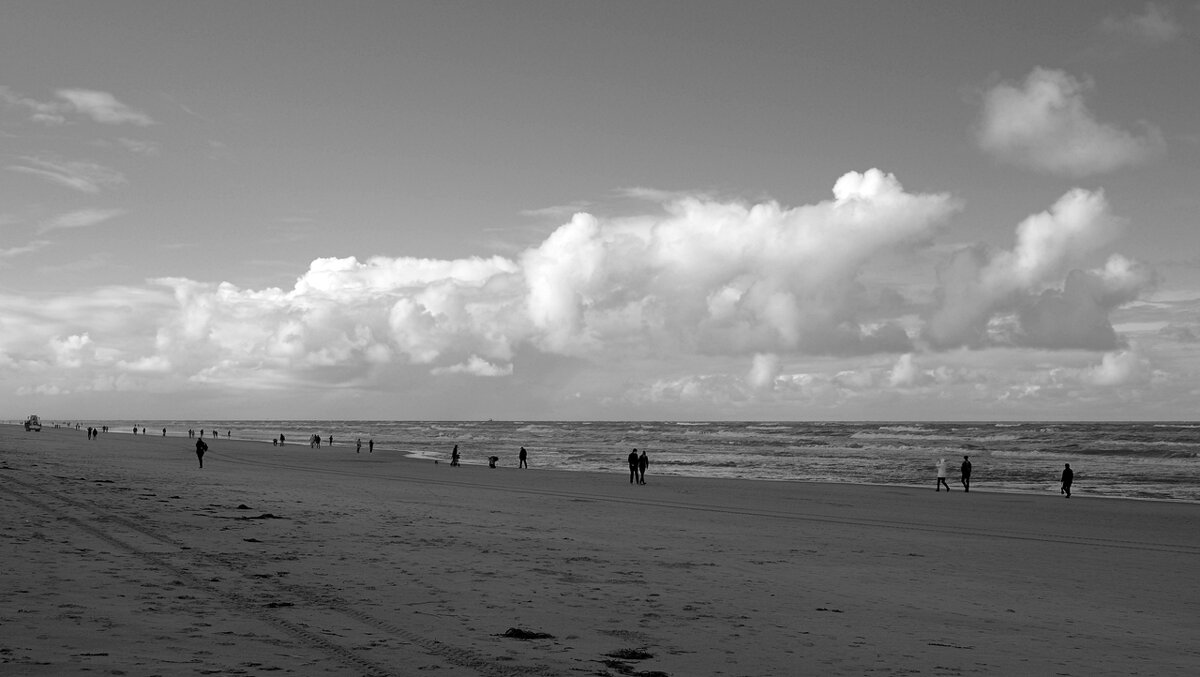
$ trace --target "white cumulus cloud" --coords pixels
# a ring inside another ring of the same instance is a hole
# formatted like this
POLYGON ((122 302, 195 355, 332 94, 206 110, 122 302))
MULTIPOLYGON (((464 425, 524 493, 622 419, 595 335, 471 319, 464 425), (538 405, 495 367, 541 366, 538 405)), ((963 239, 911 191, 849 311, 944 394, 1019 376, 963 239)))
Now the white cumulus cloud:
POLYGON ((747 377, 747 383, 753 390, 771 390, 780 371, 780 361, 778 355, 772 354, 756 354, 753 358, 751 367, 747 377))
POLYGON ((747 204, 688 197, 666 204, 666 215, 604 221, 581 213, 520 259, 529 289, 528 305, 539 347, 556 352, 594 351, 602 347, 638 346, 645 350, 753 354, 757 352, 865 353, 907 345, 906 334, 893 325, 865 325, 858 314, 863 289, 855 283, 863 265, 886 250, 929 240, 959 207, 958 201, 946 194, 917 194, 906 192, 894 176, 875 169, 862 173, 850 172, 835 183, 834 199, 790 209, 774 202, 747 204))
POLYGON ((1084 371, 1082 380, 1093 385, 1111 387, 1135 384, 1144 382, 1150 378, 1152 372, 1148 361, 1131 349, 1117 352, 1110 352, 1103 355, 1100 363, 1084 371))
POLYGON ((1108 319, 1109 310, 1132 299, 1152 284, 1153 276, 1143 267, 1123 257, 1113 257, 1102 271, 1071 271, 1080 260, 1111 242, 1121 230, 1123 221, 1111 213, 1102 192, 1074 189, 1063 195, 1049 210, 1029 216, 1017 227, 1017 241, 1013 250, 991 251, 976 246, 960 250, 940 273, 939 304, 925 327, 926 338, 936 347, 979 346, 1002 343, 1058 348, 1075 347, 1112 348, 1117 340, 1108 319), (1057 287, 1065 275, 1064 287, 1057 287), (1003 320, 1009 316, 1016 325, 1003 320))
POLYGON ((983 150, 1004 162, 1028 167, 1048 173, 1076 177, 1103 173, 1153 160, 1165 154, 1165 143, 1160 130, 1148 124, 1142 124, 1139 134, 1097 120, 1084 99, 1093 88, 1091 81, 1082 81, 1063 71, 1038 67, 1034 69, 1021 84, 1001 83, 985 92, 976 140, 983 150))

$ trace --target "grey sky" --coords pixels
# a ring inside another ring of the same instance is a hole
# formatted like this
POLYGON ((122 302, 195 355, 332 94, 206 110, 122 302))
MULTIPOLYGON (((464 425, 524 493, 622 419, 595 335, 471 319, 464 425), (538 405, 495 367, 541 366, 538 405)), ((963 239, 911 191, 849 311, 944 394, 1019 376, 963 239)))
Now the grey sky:
POLYGON ((1196 229, 1200 203, 1200 91, 1195 86, 1200 13, 1194 3, 713 2, 361 2, 13 2, 0 9, 0 282, 10 333, 0 344, 0 399, 21 411, 33 397, 42 410, 134 416, 116 406, 164 407, 144 393, 173 392, 180 408, 220 410, 218 393, 238 392, 273 416, 306 403, 303 415, 356 416, 381 397, 402 404, 372 414, 403 417, 932 418, 988 416, 1086 418, 1155 407, 1193 395, 1180 374, 1195 374, 1200 298, 1196 229), (745 254, 736 267, 666 242, 638 252, 624 235, 674 232, 664 224, 681 213, 683 239, 730 215, 729 205, 779 204, 778 223, 725 245, 745 254), (995 253, 1038 249, 1057 236, 1020 243, 1020 224, 1066 200, 1073 188, 1104 202, 1085 224, 1058 213, 1052 223, 1081 230, 1014 288, 984 278, 1021 269, 995 253), (871 200, 895 197, 929 206, 919 217, 879 203, 881 230, 832 233, 851 222, 820 211, 847 172, 866 176, 871 200), (773 272, 771 252, 791 252, 810 273, 773 272), (114 327, 89 313, 138 312, 133 298, 149 315, 114 327), (1070 317, 1099 343, 1034 318, 1070 317), (325 384, 354 396, 330 401, 305 394, 325 384), (1066 285, 1071 270, 1100 271, 1077 289, 1066 285), (587 212, 598 225, 567 227, 575 212, 587 212), (762 239, 797 232, 791 249, 762 239), (896 181, 871 184, 873 167, 896 181), (910 217, 908 239, 891 236, 910 217))

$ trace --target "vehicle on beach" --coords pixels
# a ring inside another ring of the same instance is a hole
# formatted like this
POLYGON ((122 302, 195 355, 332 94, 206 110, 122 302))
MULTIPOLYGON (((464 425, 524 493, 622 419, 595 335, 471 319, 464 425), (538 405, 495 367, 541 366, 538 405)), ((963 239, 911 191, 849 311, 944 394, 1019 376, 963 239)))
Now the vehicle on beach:
POLYGON ((35 414, 29 416, 24 423, 24 427, 26 431, 31 431, 40 432, 42 428, 42 425, 38 416, 35 414))

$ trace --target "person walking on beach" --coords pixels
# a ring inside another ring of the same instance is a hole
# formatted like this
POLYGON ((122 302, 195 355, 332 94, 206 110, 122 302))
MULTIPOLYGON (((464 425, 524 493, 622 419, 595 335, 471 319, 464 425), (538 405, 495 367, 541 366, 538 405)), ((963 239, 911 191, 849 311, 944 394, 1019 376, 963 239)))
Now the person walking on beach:
POLYGON ((356 453, 361 453, 361 449, 362 443, 361 438, 356 439, 356 453))
POLYGON ((940 492, 941 487, 944 486, 949 493, 950 489, 946 481, 947 473, 947 462, 945 458, 940 458, 936 464, 937 472, 937 483, 934 490, 940 492))
POLYGON ((199 463, 199 467, 203 469, 203 458, 205 453, 208 449, 208 446, 202 438, 197 440, 196 445, 196 453, 199 463))
POLYGON ((638 451, 635 447, 628 456, 628 461, 630 472, 630 483, 636 483, 638 480, 638 465, 639 461, 638 456, 638 451))
POLYGON ((451 458, 451 467, 458 467, 459 465, 460 454, 458 448, 457 443, 453 448, 451 458))
POLYGON ((643 449, 638 459, 639 484, 644 485, 646 484, 645 479, 645 473, 648 467, 649 462, 645 451, 643 449))
POLYGON ((372 439, 369 439, 368 445, 369 451, 369 453, 373 453, 374 442, 372 437, 372 439))
POLYGON ((1073 471, 1068 463, 1066 463, 1061 476, 1061 486, 1060 493, 1065 494, 1068 499, 1071 497, 1071 486, 1073 482, 1073 471))
POLYGON ((284 434, 281 433, 279 437, 279 442, 280 446, 284 446, 285 442, 285 438, 284 434))
POLYGON ((525 448, 521 447, 519 451, 519 468, 528 468, 527 461, 527 452, 525 448))
POLYGON ((964 455, 962 464, 961 465, 961 482, 964 487, 964 491, 969 492, 970 484, 970 480, 972 469, 972 465, 969 460, 968 456, 964 455))

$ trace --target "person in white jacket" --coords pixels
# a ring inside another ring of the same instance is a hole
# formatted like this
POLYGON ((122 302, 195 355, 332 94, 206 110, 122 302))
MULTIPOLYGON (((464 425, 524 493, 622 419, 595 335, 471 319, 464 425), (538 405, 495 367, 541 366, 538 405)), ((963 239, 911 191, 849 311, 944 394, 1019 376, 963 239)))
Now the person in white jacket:
POLYGON ((946 488, 947 492, 950 492, 950 488, 946 482, 947 472, 947 463, 945 458, 940 458, 936 464, 937 472, 937 483, 935 487, 935 491, 940 491, 943 486, 946 488))

